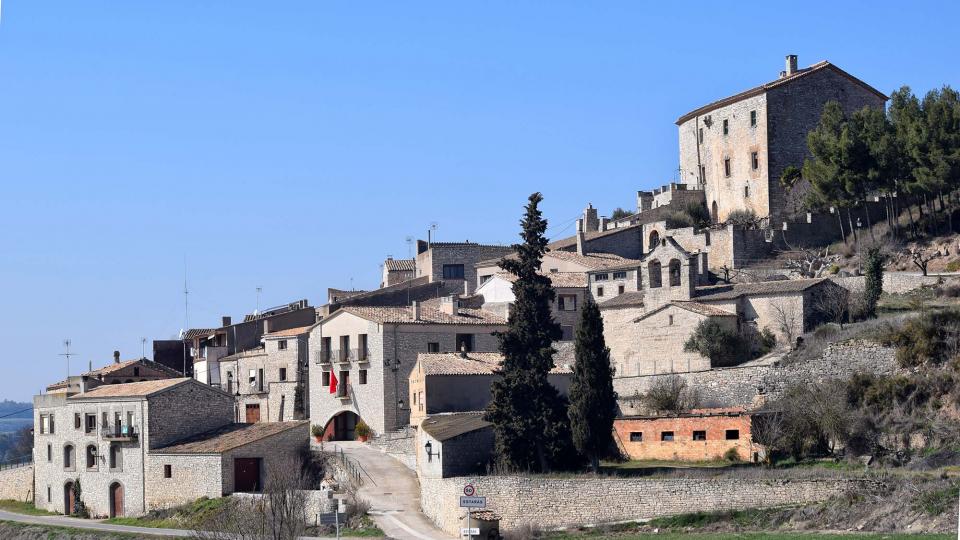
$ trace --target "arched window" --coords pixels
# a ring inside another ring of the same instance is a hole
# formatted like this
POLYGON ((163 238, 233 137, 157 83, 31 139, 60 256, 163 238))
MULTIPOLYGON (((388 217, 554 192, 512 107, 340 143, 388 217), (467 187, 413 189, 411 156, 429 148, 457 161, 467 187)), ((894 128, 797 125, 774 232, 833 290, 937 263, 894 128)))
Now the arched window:
POLYGON ((661 263, 657 260, 651 260, 648 264, 649 284, 650 288, 657 288, 662 286, 662 272, 661 263))
POLYGON ((86 456, 86 468, 93 469, 97 467, 97 449, 95 445, 88 445, 86 448, 85 458, 86 456))
POLYGON ((649 237, 649 241, 648 250, 651 251, 655 249, 660 243, 660 237, 658 231, 655 230, 650 233, 649 237))
POLYGON ((671 287, 680 286, 681 284, 681 262, 677 259, 672 259, 669 263, 669 284, 671 287))
POLYGON ((718 213, 718 205, 716 201, 715 200, 712 204, 711 209, 711 218, 713 223, 717 223, 719 222, 718 213))
POLYGON ((75 464, 75 454, 74 445, 68 444, 64 446, 63 461, 63 465, 65 469, 70 469, 74 468, 75 464))

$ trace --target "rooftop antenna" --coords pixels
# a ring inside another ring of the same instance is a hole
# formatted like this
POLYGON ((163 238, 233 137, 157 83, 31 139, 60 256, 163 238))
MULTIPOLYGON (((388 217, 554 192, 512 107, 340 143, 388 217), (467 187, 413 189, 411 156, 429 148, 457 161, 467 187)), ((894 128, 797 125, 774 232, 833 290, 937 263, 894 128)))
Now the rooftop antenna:
POLYGON ((350 278, 350 287, 351 291, 355 290, 354 287, 353 282, 354 280, 352 276, 350 278))
POLYGON ((262 287, 256 287, 256 309, 255 314, 259 315, 260 298, 262 291, 262 287))
POLYGON ((188 310, 188 295, 189 293, 187 285, 187 266, 186 257, 184 254, 184 287, 183 291, 184 297, 184 328, 185 332, 189 327, 188 310))
POLYGON ((145 352, 145 346, 147 341, 147 337, 142 337, 141 340, 141 357, 142 359, 146 359, 145 352))
MULTIPOLYGON (((412 247, 414 240, 413 236, 406 236, 405 240, 408 246, 408 258, 413 258, 412 249, 412 247)), ((429 243, 429 238, 428 241, 429 243)))
POLYGON ((436 239, 436 234, 438 227, 438 222, 434 221, 432 221, 429 226, 432 233, 432 236, 435 241, 436 239))
POLYGON ((66 358, 67 379, 69 379, 70 373, 70 357, 76 355, 76 353, 71 353, 70 348, 73 342, 69 339, 65 339, 63 342, 65 349, 65 353, 61 353, 58 355, 66 358))

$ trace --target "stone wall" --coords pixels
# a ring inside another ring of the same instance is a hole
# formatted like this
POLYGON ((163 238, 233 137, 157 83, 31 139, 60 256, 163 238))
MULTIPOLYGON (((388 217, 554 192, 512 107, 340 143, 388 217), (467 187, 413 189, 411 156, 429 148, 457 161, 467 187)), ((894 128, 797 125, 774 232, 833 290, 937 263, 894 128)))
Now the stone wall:
POLYGON ((144 490, 146 511, 172 507, 191 502, 201 497, 218 498, 223 495, 222 486, 221 459, 219 455, 175 454, 148 454, 144 471, 144 490), (164 472, 166 464, 170 466, 171 478, 166 478, 164 472))
POLYGON ((25 464, 25 465, 0 471, 0 500, 14 500, 28 502, 34 501, 34 470, 32 464, 25 464))
POLYGON ((415 470, 416 466, 415 444, 416 428, 409 426, 396 431, 385 433, 376 437, 370 441, 370 445, 375 448, 399 461, 411 470, 415 470))
MULTIPOLYGON (((884 272, 883 291, 887 293, 902 294, 927 286, 934 286, 940 284, 955 284, 960 280, 960 276, 953 274, 946 274, 942 275, 932 274, 925 276, 918 273, 902 272, 884 272)), ((865 276, 853 276, 851 277, 831 277, 833 281, 849 290, 862 290, 864 286, 865 276)))
POLYGON ((556 528, 568 526, 634 520, 701 511, 716 511, 820 502, 841 495, 865 482, 839 478, 820 479, 686 478, 653 479, 645 478, 600 478, 589 476, 570 478, 489 476, 485 477, 457 477, 442 479, 421 478, 421 507, 425 513, 439 528, 456 535, 462 511, 457 504, 465 484, 472 483, 477 489, 477 496, 487 496, 487 509, 501 515, 500 530, 505 531, 528 525, 540 528, 556 528))
MULTIPOLYGON (((897 371, 895 349, 864 341, 852 341, 829 345, 819 359, 786 364, 755 364, 726 368, 719 368, 696 372, 675 374, 685 380, 688 386, 698 391, 704 407, 728 407, 737 406, 750 407, 758 405, 765 399, 775 399, 790 385, 800 383, 815 383, 833 379, 845 379, 856 373, 870 373, 887 375, 897 371)), ((670 375, 646 375, 614 378, 614 386, 619 396, 622 414, 640 414, 644 412, 637 396, 646 392, 653 383, 670 375)))

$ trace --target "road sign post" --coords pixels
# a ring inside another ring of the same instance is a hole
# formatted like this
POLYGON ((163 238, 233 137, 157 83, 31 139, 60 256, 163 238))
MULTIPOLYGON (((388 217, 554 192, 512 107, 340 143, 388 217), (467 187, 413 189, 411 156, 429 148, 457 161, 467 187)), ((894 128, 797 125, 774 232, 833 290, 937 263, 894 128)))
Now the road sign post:
POLYGON ((471 522, 471 512, 473 508, 485 508, 486 501, 485 497, 479 497, 475 496, 476 490, 472 484, 466 484, 463 490, 464 496, 460 496, 460 508, 466 508, 467 514, 467 528, 461 528, 461 537, 466 536, 471 540, 475 536, 479 535, 479 528, 473 528, 471 522))

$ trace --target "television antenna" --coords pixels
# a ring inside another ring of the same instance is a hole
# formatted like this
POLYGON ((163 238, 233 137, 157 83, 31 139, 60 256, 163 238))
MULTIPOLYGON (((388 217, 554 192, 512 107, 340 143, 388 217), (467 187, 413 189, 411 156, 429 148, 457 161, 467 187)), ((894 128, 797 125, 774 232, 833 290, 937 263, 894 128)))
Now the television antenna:
POLYGON ((184 297, 184 332, 189 328, 188 309, 188 295, 189 293, 187 285, 187 269, 186 256, 184 256, 184 287, 183 291, 184 297))
POLYGON ((255 314, 259 315, 260 298, 262 291, 262 287, 256 287, 256 309, 255 314))
POLYGON ((405 241, 407 243, 408 247, 408 258, 412 258, 413 256, 412 251, 412 247, 414 240, 413 236, 406 236, 405 241))
POLYGON ((70 357, 78 355, 76 353, 72 353, 70 349, 73 342, 69 339, 66 339, 62 342, 65 348, 65 352, 58 355, 66 358, 66 363, 67 379, 69 379, 70 373, 70 357))
POLYGON ((146 359, 145 352, 145 347, 147 342, 147 338, 145 337, 141 337, 141 357, 142 359, 146 359))
POLYGON ((429 226, 430 229, 432 233, 433 240, 435 241, 436 239, 436 235, 438 228, 438 222, 434 221, 432 221, 429 226))

